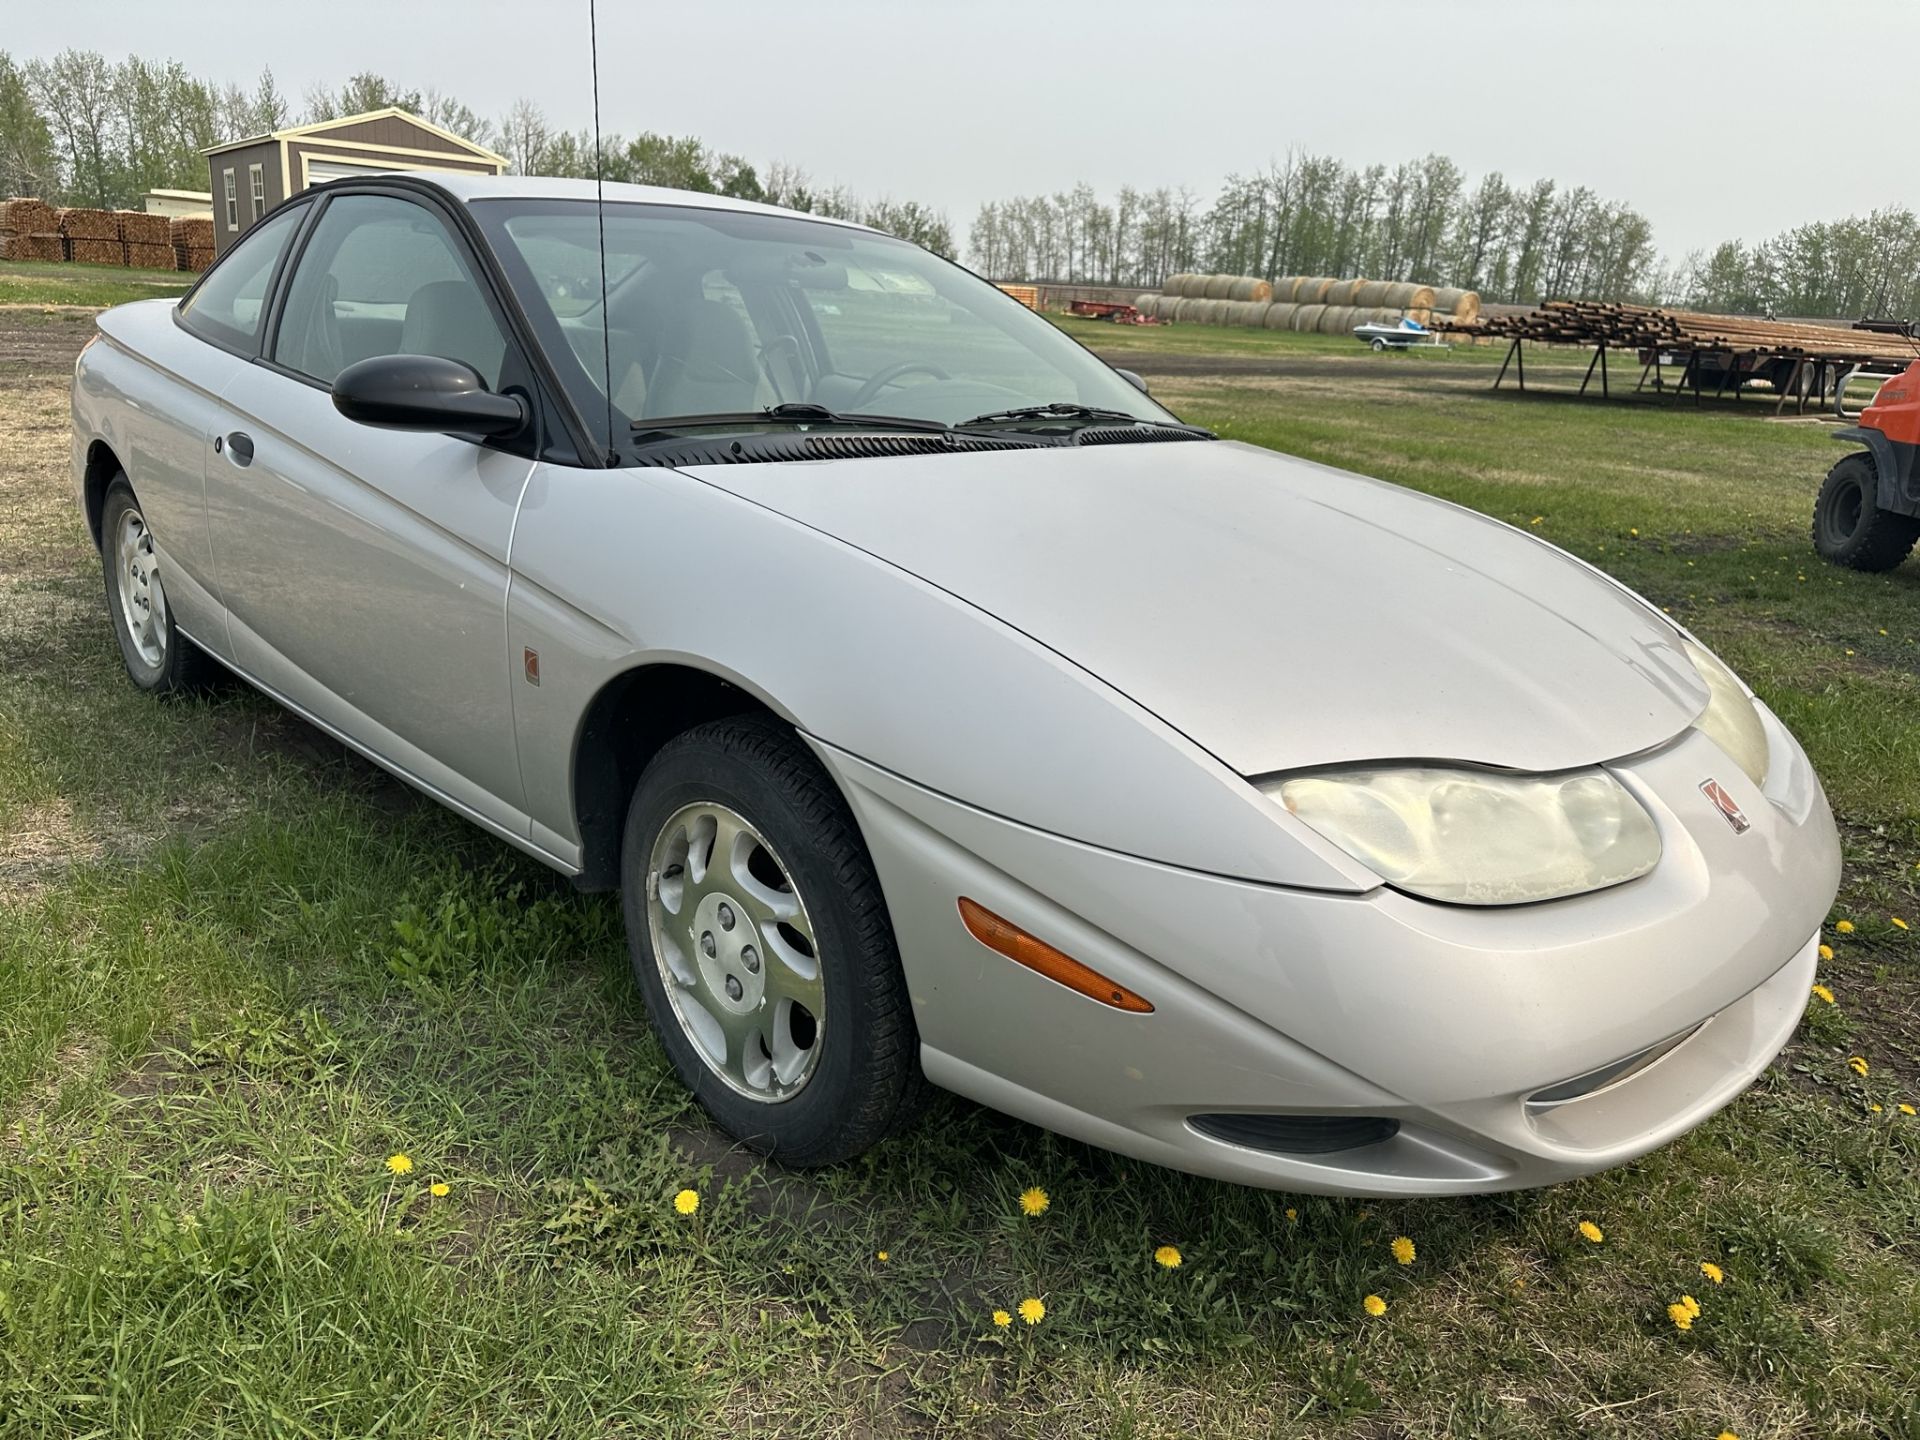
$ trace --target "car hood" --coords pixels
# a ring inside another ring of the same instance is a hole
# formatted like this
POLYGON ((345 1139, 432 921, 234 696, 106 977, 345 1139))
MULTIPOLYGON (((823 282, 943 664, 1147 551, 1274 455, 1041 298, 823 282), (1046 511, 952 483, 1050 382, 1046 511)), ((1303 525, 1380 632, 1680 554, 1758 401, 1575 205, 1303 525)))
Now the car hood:
POLYGON ((1244 776, 1367 759, 1431 759, 1544 771, 1615 759, 1668 741, 1702 713, 1708 691, 1682 650, 1679 632, 1640 600, 1576 560, 1512 527, 1414 491, 1239 443, 1215 441, 1054 448, 929 456, 691 467, 686 473, 845 541, 981 608, 1110 684, 1244 776))

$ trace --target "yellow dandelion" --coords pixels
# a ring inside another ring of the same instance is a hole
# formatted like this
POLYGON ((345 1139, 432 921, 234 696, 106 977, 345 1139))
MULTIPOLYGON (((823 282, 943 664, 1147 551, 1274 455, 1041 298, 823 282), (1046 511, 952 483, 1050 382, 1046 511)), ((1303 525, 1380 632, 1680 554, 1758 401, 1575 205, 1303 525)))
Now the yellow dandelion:
POLYGON ((1812 996, 1821 1000, 1827 1004, 1832 1005, 1836 1003, 1834 995, 1830 988, 1823 984, 1816 984, 1811 987, 1812 996))
POLYGON ((1637 537, 1640 533, 1636 527, 1630 527, 1629 534, 1632 537, 1637 537))
POLYGON ((1724 1284, 1724 1272, 1718 1265, 1712 1262, 1700 1262, 1699 1268, 1702 1274, 1712 1283, 1716 1285, 1724 1284))
POLYGON ((1179 1249, 1172 1245, 1162 1245, 1154 1251, 1153 1258, 1157 1264, 1164 1268, 1170 1269, 1179 1268, 1183 1262, 1183 1256, 1179 1249))
POLYGON ((389 1156, 385 1162, 386 1167, 393 1175, 404 1175, 412 1171, 414 1167, 413 1162, 409 1156, 404 1153, 396 1153, 389 1156))
POLYGON ((1823 943, 1819 947, 1819 956, 1821 960, 1826 961, 1833 960, 1834 952, 1831 946, 1823 943))
POLYGON ((1696 1299, 1690 1294, 1683 1294, 1679 1302, 1697 1319, 1701 1313, 1701 1307, 1696 1299))
POLYGON ((444 1198, 450 1194, 450 1185, 445 1182, 436 1182, 429 1186, 429 1193, 436 1198, 444 1198))
POLYGON ((1883 1108, 1879 1103, 1871 1102, 1866 1106, 1868 1111, 1875 1114, 1882 1113, 1883 1108))
POLYGON ((1369 1294, 1363 1298, 1362 1306, 1365 1311, 1369 1316, 1376 1318, 1384 1315, 1388 1307, 1387 1302, 1381 1297, 1376 1294, 1369 1294))
POLYGON ((1740 1438, 1736 1433, 1729 1430, 1723 1430, 1716 1438, 1716 1440, 1740 1440, 1740 1438))
POLYGON ((1285 1219, 1291 1223, 1297 1223, 1298 1217, 1297 1209, 1289 1206, 1284 1212, 1285 1219))
POLYGON ((1918 1113, 1913 1105, 1902 1101, 1897 1107, 1901 1114, 1909 1116, 1914 1116, 1918 1113))
POLYGON ((1605 1238, 1604 1233, 1598 1225, 1588 1220, 1582 1220, 1578 1226, 1578 1233, 1591 1243, 1599 1244, 1603 1242, 1605 1238))
POLYGON ((673 1198, 673 1207, 681 1216, 690 1216, 697 1212, 700 1204, 700 1197, 697 1191, 687 1188, 679 1191, 673 1198))
POLYGON ((1910 930, 1908 923, 1903 918, 1897 917, 1890 917, 1890 923, 1897 928, 1903 931, 1910 930))
POLYGON ((1038 1187, 1029 1187, 1019 1195, 1019 1205, 1023 1213, 1031 1218, 1045 1213, 1050 1205, 1050 1197, 1045 1189, 1038 1187))
POLYGON ((1542 523, 1545 517, 1537 515, 1529 522, 1532 525, 1536 526, 1542 523))
POLYGON ((1038 1325, 1046 1316, 1046 1307, 1038 1297, 1029 1297, 1021 1301, 1017 1308, 1020 1318, 1029 1326, 1038 1325))
POLYGON ((1394 1259, 1403 1266, 1411 1265, 1416 1257, 1416 1245, 1410 1238, 1403 1235, 1393 1239, 1389 1247, 1394 1259))
POLYGON ((890 1261, 890 1252, 884 1249, 876 1252, 876 1260, 883 1263, 890 1261))
POLYGON ((1004 1329, 1010 1327, 1012 1323, 1012 1315, 1004 1309, 997 1309, 992 1312, 992 1323, 998 1328, 1004 1329))
POLYGON ((1677 1329, 1684 1332, 1690 1330, 1695 1317, 1691 1309, 1681 1303, 1676 1302, 1668 1305, 1665 1310, 1669 1318, 1677 1329))
POLYGON ((1855 928, 1852 921, 1843 919, 1835 923, 1835 930, 1841 934, 1849 934, 1853 932, 1855 928))
POLYGON ((1856 1055, 1849 1058, 1848 1065, 1857 1075, 1864 1077, 1869 1073, 1870 1067, 1868 1062, 1864 1057, 1856 1055))

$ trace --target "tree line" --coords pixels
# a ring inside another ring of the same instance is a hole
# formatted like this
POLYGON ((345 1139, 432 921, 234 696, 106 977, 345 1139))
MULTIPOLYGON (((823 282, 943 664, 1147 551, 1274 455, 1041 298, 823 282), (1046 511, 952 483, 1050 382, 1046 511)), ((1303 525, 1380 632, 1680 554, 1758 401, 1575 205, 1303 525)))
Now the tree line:
MULTIPOLYGON (((522 98, 496 123, 444 92, 406 88, 375 72, 356 74, 338 87, 309 87, 296 108, 266 69, 251 89, 196 78, 179 62, 128 57, 116 62, 94 51, 72 50, 22 63, 0 50, 0 195, 34 195, 62 205, 135 209, 153 188, 206 189, 210 179, 204 149, 278 129, 396 106, 506 156, 515 173, 591 178, 597 171, 593 134, 553 127, 536 104, 522 98)), ((711 149, 696 138, 650 133, 603 136, 597 158, 607 180, 726 194, 866 223, 951 257, 957 252, 945 213, 918 201, 860 197, 844 186, 817 186, 799 166, 775 161, 763 173, 741 156, 711 149)))
POLYGON ((1563 190, 1548 179, 1517 187, 1495 172, 1470 185, 1456 162, 1438 154, 1400 164, 1353 167, 1331 156, 1291 154, 1257 172, 1230 175, 1210 203, 1186 190, 1122 188, 1112 202, 1101 200, 1088 185, 1047 196, 1019 196, 982 205, 969 232, 972 257, 984 271, 999 277, 1151 287, 1179 270, 1258 275, 1319 274, 1417 280, 1478 290, 1487 300, 1530 301, 1552 294, 1626 299, 1662 282, 1649 221, 1628 205, 1597 196, 1585 187, 1563 190))
MULTIPOLYGON (((1358 167, 1331 156, 1292 152, 1256 171, 1231 174, 1210 200, 1186 188, 1122 188, 1109 200, 1084 183, 1050 195, 1017 196, 982 204, 967 234, 967 263, 996 279, 1154 287, 1175 271, 1363 276, 1475 288, 1488 300, 1523 303, 1565 296, 1687 305, 1709 310, 1815 317, 1920 315, 1920 223, 1906 207, 1800 226, 1754 244, 1731 241, 1672 263, 1661 260, 1649 221, 1629 204, 1546 180, 1513 183, 1497 172, 1472 179, 1445 155, 1358 167)), ((719 193, 866 223, 952 257, 961 251, 945 213, 919 201, 863 198, 842 185, 818 186, 798 165, 777 160, 762 167, 691 137, 652 133, 603 136, 555 127, 531 100, 518 100, 495 122, 443 91, 406 88, 373 71, 288 99, 265 69, 251 88, 197 78, 178 62, 71 50, 22 63, 0 50, 0 195, 36 195, 61 204, 136 209, 150 188, 204 189, 208 182, 206 147, 298 124, 397 105, 505 155, 515 173, 608 179, 719 193)))

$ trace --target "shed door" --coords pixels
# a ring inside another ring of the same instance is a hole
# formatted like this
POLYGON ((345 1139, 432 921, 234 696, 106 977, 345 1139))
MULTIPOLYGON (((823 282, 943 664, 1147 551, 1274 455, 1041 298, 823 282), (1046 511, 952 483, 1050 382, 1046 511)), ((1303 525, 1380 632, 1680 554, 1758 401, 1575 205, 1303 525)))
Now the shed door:
POLYGON ((309 183, 316 185, 324 182, 352 176, 385 175, 391 173, 388 167, 363 165, 330 161, 309 160, 306 167, 309 183))

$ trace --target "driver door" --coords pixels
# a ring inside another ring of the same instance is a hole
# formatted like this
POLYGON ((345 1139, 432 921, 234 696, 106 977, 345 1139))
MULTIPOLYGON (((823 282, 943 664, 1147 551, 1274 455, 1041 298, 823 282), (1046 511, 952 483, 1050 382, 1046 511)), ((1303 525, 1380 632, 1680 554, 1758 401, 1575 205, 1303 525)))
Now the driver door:
POLYGON ((528 835, 510 708, 505 622, 509 538, 532 463, 530 455, 460 436, 378 430, 346 419, 333 406, 329 386, 345 365, 378 355, 425 352, 469 363, 496 389, 523 381, 523 363, 464 242, 439 211, 410 194, 346 192, 328 197, 296 261, 261 362, 246 367, 222 394, 224 435, 207 473, 210 520, 238 667, 303 711, 413 777, 469 815, 518 839, 528 835))

